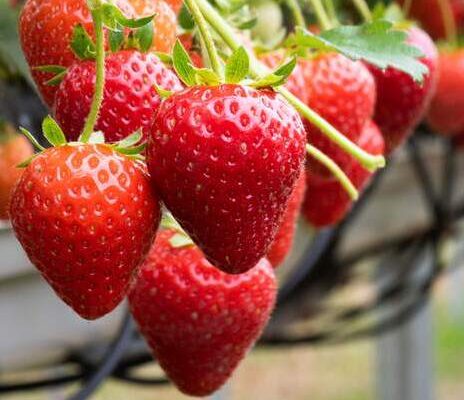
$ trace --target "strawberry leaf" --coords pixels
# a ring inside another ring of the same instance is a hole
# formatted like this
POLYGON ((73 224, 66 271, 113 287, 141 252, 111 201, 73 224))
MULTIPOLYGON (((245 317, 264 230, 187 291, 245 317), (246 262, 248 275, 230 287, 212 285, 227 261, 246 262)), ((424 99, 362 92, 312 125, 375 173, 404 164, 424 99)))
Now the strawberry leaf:
POLYGON ((197 84, 202 85, 210 85, 214 86, 220 84, 221 80, 219 76, 212 70, 204 68, 196 68, 194 69, 195 73, 195 80, 197 84))
POLYGON ((22 169, 28 167, 33 160, 36 156, 35 154, 29 157, 25 160, 19 164, 16 165, 16 168, 18 168, 22 169))
POLYGON ((66 138, 61 128, 53 118, 49 115, 42 121, 42 129, 44 136, 48 141, 48 142, 54 146, 59 146, 67 143, 66 138))
POLYGON ((180 248, 194 245, 194 243, 191 238, 184 233, 176 233, 176 234, 172 236, 169 240, 170 245, 174 248, 180 248))
POLYGON ((67 70, 64 71, 56 75, 52 78, 45 82, 46 85, 51 86, 58 86, 62 82, 65 77, 67 73, 67 70))
POLYGON ((116 143, 117 147, 120 148, 128 148, 133 146, 137 144, 142 139, 142 135, 141 131, 136 131, 120 141, 116 143))
POLYGON ((192 86, 196 84, 196 78, 195 69, 192 65, 192 62, 188 54, 185 49, 182 45, 178 39, 173 50, 173 56, 172 54, 173 62, 173 66, 177 74, 182 81, 188 86, 192 86))
POLYGON ((357 26, 343 26, 322 32, 319 36, 303 29, 299 28, 294 36, 289 39, 289 44, 317 50, 338 52, 354 60, 363 60, 382 69, 393 67, 407 73, 415 80, 420 82, 428 72, 428 68, 417 59, 424 55, 418 48, 411 46, 406 43, 407 34, 403 31, 393 30, 393 24, 383 19, 357 26))
POLYGON ((124 33, 122 29, 116 28, 112 30, 109 30, 109 44, 111 52, 115 53, 121 49, 124 43, 124 33))
POLYGON ((179 14, 178 18, 178 22, 181 28, 185 30, 185 31, 189 31, 193 29, 195 25, 194 21, 190 13, 187 8, 183 5, 179 14))
POLYGON ((166 90, 156 84, 154 84, 155 89, 160 97, 163 99, 166 99, 170 97, 173 93, 172 91, 166 90))
POLYGON ((22 127, 19 127, 19 131, 20 130, 22 134, 24 134, 27 138, 37 150, 42 151, 46 150, 45 149, 37 140, 32 134, 31 132, 26 129, 22 127))
POLYGON ((45 65, 43 66, 33 67, 33 70, 43 72, 51 73, 55 74, 59 74, 67 70, 65 67, 58 65, 45 65))
POLYGON ((77 24, 73 31, 73 36, 70 44, 73 51, 79 59, 83 60, 88 59, 94 59, 96 54, 96 50, 95 45, 92 39, 81 24, 77 24))
POLYGON ((137 29, 134 36, 137 44, 138 49, 142 52, 146 52, 151 48, 153 41, 154 36, 154 32, 152 24, 147 24, 142 27, 137 29))
POLYGON ((162 52, 155 52, 156 56, 165 64, 172 65, 172 58, 170 54, 162 52))
POLYGON ((114 149, 121 154, 125 155, 130 156, 138 155, 144 152, 146 148, 146 143, 144 143, 137 146, 129 147, 126 148, 117 146, 114 149))
POLYGON ((286 79, 291 75, 295 67, 297 62, 295 57, 291 58, 288 62, 281 65, 278 69, 273 72, 274 75, 280 76, 286 79))
POLYGON ((248 54, 243 46, 242 46, 235 50, 229 58, 225 67, 225 79, 227 83, 238 83, 244 79, 248 75, 249 71, 249 58, 248 54))
POLYGON ((102 5, 102 12, 104 24, 111 29, 116 29, 118 24, 124 27, 135 29, 136 28, 140 28, 148 24, 152 21, 155 16, 155 14, 145 17, 137 19, 133 19, 127 18, 121 10, 116 6, 112 4, 106 3, 102 5))
POLYGON ((286 77, 280 76, 273 73, 271 73, 255 81, 250 83, 249 86, 256 88, 274 87, 279 86, 285 83, 286 79, 286 77))

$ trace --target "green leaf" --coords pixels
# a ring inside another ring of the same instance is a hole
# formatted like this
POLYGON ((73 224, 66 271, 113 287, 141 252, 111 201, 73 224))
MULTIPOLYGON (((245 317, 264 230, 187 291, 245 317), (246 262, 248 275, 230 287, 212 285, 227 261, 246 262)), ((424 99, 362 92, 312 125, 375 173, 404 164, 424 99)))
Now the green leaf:
POLYGON ((278 69, 273 72, 274 75, 280 76, 286 79, 291 75, 294 70, 295 67, 297 62, 295 57, 294 57, 287 62, 281 65, 278 69))
POLYGON ((43 120, 42 127, 43 133, 48 142, 54 146, 62 145, 67 143, 66 138, 62 130, 55 120, 49 115, 43 120))
POLYGON ((270 74, 265 76, 261 78, 256 81, 250 83, 249 86, 251 86, 257 88, 272 87, 279 86, 285 83, 286 79, 285 77, 277 75, 276 75, 272 73, 270 74))
POLYGON ((192 86, 196 84, 195 74, 195 70, 193 66, 192 67, 192 62, 188 54, 178 39, 173 50, 173 65, 175 70, 177 74, 184 83, 188 86, 192 86))
POLYGON ((172 65, 172 58, 170 54, 162 52, 155 52, 155 53, 160 60, 164 63, 167 64, 172 65))
POLYGON ((166 99, 170 97, 173 93, 172 91, 166 90, 156 84, 154 84, 155 89, 160 97, 163 99, 166 99))
POLYGON ((105 143, 105 139, 104 135, 102 131, 95 131, 97 132, 92 132, 89 138, 88 143, 91 144, 103 144, 105 143))
POLYGON ((131 156, 140 154, 144 152, 146 148, 146 143, 144 143, 137 146, 129 147, 126 148, 117 146, 114 149, 118 152, 124 155, 131 156))
POLYGON ((143 136, 141 131, 140 130, 131 134, 125 138, 115 144, 119 148, 128 148, 133 146, 137 144, 141 140, 143 136))
POLYGON ((102 5, 103 22, 106 26, 111 29, 116 29, 118 24, 124 27, 135 29, 136 28, 140 28, 148 24, 152 21, 156 14, 155 14, 137 19, 133 19, 127 18, 124 14, 116 5, 106 3, 102 5))
POLYGON ((240 30, 248 30, 253 28, 256 26, 258 19, 255 17, 253 18, 242 22, 236 27, 240 30))
POLYGON ((176 233, 176 234, 172 236, 169 240, 170 245, 174 248, 180 248, 185 247, 192 246, 195 244, 194 243, 190 237, 183 233, 176 233))
POLYGON ((32 133, 23 127, 19 127, 19 129, 28 139, 36 149, 40 151, 44 151, 45 149, 37 140, 32 134, 32 133))
POLYGON ((407 73, 416 81, 422 81, 424 76, 429 72, 427 67, 418 60, 424 54, 417 48, 406 44, 407 33, 403 31, 393 30, 393 24, 383 20, 378 20, 373 22, 357 26, 344 26, 322 32, 319 36, 300 28, 293 38, 289 39, 289 43, 313 49, 327 51, 336 51, 354 60, 363 60, 382 69, 393 67, 407 73))
POLYGON ((115 53, 115 52, 119 51, 122 47, 124 42, 124 33, 122 29, 117 29, 117 28, 113 30, 109 30, 109 43, 111 52, 115 53))
POLYGON ((247 52, 243 46, 242 46, 235 50, 228 60, 225 69, 225 79, 227 83, 238 83, 248 76, 249 70, 249 57, 247 52))
POLYGON ((197 69, 199 68, 195 68, 195 80, 197 84, 202 85, 208 85, 215 86, 221 83, 221 80, 217 73, 210 69, 203 68, 197 69))
POLYGON ((400 22, 404 21, 404 14, 401 7, 397 3, 393 3, 387 6, 383 3, 377 3, 372 12, 372 16, 373 20, 378 20, 382 19, 394 23, 400 22))
POLYGON ((77 24, 73 31, 73 36, 71 42, 71 47, 74 52, 78 58, 82 60, 89 59, 94 59, 96 54, 96 50, 95 45, 92 39, 81 24, 77 24))
POLYGON ((59 74, 66 71, 67 69, 68 68, 58 65, 45 65, 43 66, 33 67, 33 70, 43 72, 57 74, 59 74))
POLYGON ((45 82, 46 85, 51 86, 58 86, 62 82, 65 77, 67 73, 67 70, 63 71, 64 72, 59 73, 52 78, 45 82))
POLYGON ((194 21, 190 13, 187 8, 183 5, 179 14, 178 18, 178 22, 181 28, 187 31, 194 29, 195 25, 194 21))
POLYGON ((154 30, 152 24, 148 24, 138 29, 135 32, 135 39, 138 45, 138 49, 142 52, 147 52, 151 47, 153 42, 154 34, 154 30))
POLYGON ((37 155, 35 154, 29 157, 25 160, 19 164, 16 165, 16 168, 24 168, 28 167, 33 160, 37 155))

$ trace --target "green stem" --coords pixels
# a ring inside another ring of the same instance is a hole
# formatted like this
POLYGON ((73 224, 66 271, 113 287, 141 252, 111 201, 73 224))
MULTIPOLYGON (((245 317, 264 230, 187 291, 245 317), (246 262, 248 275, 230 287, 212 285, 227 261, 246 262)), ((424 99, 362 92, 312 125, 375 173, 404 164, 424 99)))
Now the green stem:
POLYGON ((357 9, 360 14, 366 22, 371 22, 372 20, 372 15, 370 10, 365 0, 352 0, 353 3, 357 9))
POLYGON ((458 33, 456 23, 450 1, 448 0, 437 0, 441 13, 446 35, 447 40, 453 47, 457 47, 458 43, 458 33))
POLYGON ((335 6, 333 0, 325 0, 325 3, 327 11, 328 16, 331 21, 331 25, 334 26, 338 26, 341 24, 340 23, 337 16, 335 6))
POLYGON ((332 28, 332 25, 330 20, 325 10, 321 1, 322 0, 309 0, 310 3, 316 15, 318 21, 320 25, 323 30, 327 30, 332 28))
POLYGON ((287 6, 288 6, 292 13, 294 21, 296 27, 301 27, 306 28, 306 22, 302 11, 300 6, 298 2, 298 0, 286 0, 287 6))
POLYGON ((185 0, 185 3, 188 8, 197 27, 200 33, 202 39, 207 51, 210 61, 212 69, 222 78, 223 72, 222 67, 221 60, 216 49, 214 41, 210 32, 206 21, 198 5, 196 0, 185 0))
POLYGON ((314 146, 307 144, 306 147, 307 153, 328 169, 332 174, 339 182, 345 190, 352 200, 358 200, 359 194, 357 190, 348 177, 340 167, 331 159, 314 146))
MULTIPOLYGON (((345 151, 350 154, 360 162, 367 170, 373 171, 378 168, 385 166, 385 160, 383 156, 369 154, 352 142, 336 129, 305 104, 283 87, 279 87, 275 90, 280 92, 287 100, 291 105, 295 107, 300 114, 314 125, 320 129, 323 134, 345 151)), ((208 0, 196 0, 199 7, 206 20, 216 31, 230 48, 235 51, 242 44, 232 29, 209 3, 208 0)), ((257 79, 270 71, 259 62, 254 54, 247 50, 250 58, 250 74, 257 79)))
POLYGON ((412 3, 413 0, 405 0, 403 4, 402 10, 405 18, 407 18, 409 15, 411 9, 412 3))
POLYGON ((84 143, 87 143, 93 131, 98 118, 99 110, 100 110, 104 95, 105 73, 105 54, 104 41, 103 22, 101 1, 97 0, 92 1, 91 13, 93 21, 96 41, 96 77, 95 90, 90 110, 85 123, 84 128, 79 140, 84 143))

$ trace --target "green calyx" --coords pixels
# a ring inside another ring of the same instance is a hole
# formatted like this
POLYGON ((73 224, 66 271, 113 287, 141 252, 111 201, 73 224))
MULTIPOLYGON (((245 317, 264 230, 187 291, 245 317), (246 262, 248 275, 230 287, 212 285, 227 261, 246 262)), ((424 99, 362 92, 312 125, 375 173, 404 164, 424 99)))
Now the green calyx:
POLYGON ((195 245, 193 241, 174 218, 170 212, 167 211, 163 213, 161 223, 161 228, 168 229, 176 231, 176 234, 171 237, 169 241, 171 246, 174 248, 181 248, 193 246, 195 245))
MULTIPOLYGON (((105 143, 104 133, 100 131, 92 132, 87 141, 68 142, 63 131, 56 121, 51 116, 47 116, 42 123, 42 132, 45 139, 46 139, 50 146, 57 147, 68 145, 75 146, 86 144, 105 144, 121 154, 136 159, 143 159, 142 153, 145 152, 146 144, 142 142, 143 135, 139 130, 118 142, 109 144, 105 143)), ((32 144, 40 153, 46 150, 46 147, 42 146, 30 131, 20 126, 20 131, 27 137, 32 144)), ((36 154, 17 166, 23 168, 27 167, 36 156, 36 154)))
MULTIPOLYGON (((256 88, 269 87, 276 87, 284 84, 292 72, 296 65, 296 60, 293 58, 283 64, 273 71, 256 80, 250 80, 250 61, 248 53, 243 46, 237 48, 226 60, 224 68, 224 73, 220 74, 211 69, 205 68, 198 68, 194 66, 187 52, 178 40, 174 47, 172 57, 172 64, 177 74, 184 84, 188 86, 202 85, 215 86, 223 83, 238 84, 245 84, 256 88)), ((169 97, 169 92, 157 88, 159 95, 164 98, 169 97)))

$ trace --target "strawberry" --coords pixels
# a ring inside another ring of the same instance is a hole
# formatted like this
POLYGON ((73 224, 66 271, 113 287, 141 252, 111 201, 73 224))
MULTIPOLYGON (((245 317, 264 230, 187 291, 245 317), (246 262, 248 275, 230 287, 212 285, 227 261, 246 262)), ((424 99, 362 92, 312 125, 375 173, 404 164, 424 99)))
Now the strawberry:
MULTIPOLYGON (((353 61, 339 54, 331 53, 324 53, 311 60, 301 60, 300 64, 303 69, 308 97, 307 104, 315 111, 351 140, 357 141, 366 122, 372 118, 376 97, 375 82, 368 70, 362 63, 353 61)), ((315 127, 307 121, 305 122, 309 142, 329 156, 338 164, 342 165, 349 162, 350 156, 344 152, 335 144, 327 138, 315 127)), ((309 162, 314 172, 327 176, 328 171, 310 158, 309 162)))
MULTIPOLYGON (((338 223, 345 217, 351 208, 353 203, 343 187, 335 178, 328 178, 311 172, 309 169, 306 174, 307 178, 306 180, 307 188, 302 210, 303 214, 309 223, 316 227, 320 228, 338 223)), ((362 149, 372 154, 378 155, 383 154, 384 148, 384 140, 377 126, 372 122, 368 122, 363 130, 360 138, 357 143, 362 149)), ((353 157, 348 164, 341 166, 357 189, 361 191, 367 184, 372 174, 361 166, 353 157)))
MULTIPOLYGON (((100 111, 96 129, 104 132, 107 142, 115 142, 140 129, 146 134, 149 130, 161 101, 154 84, 166 90, 181 90, 183 86, 175 74, 170 70, 153 54, 145 54, 132 50, 124 50, 119 52, 108 55, 105 61, 106 71, 104 100, 100 111)), ((76 140, 81 132, 90 109, 95 83, 95 61, 88 60, 75 63, 69 70, 56 93, 55 116, 69 140, 76 140)))
POLYGON ((166 2, 176 14, 179 14, 183 4, 183 0, 166 0, 166 2))
POLYGON ((30 144, 24 136, 16 134, 12 127, 11 127, 5 123, 0 123, 0 220, 8 218, 8 207, 11 193, 15 184, 22 174, 22 170, 16 167, 19 163, 32 156, 33 150, 30 144))
POLYGON ((131 280, 149 249, 159 223, 160 211, 159 205, 151 190, 145 170, 141 164, 117 153, 106 145, 65 145, 48 149, 36 157, 25 170, 13 193, 10 208, 11 221, 17 237, 31 260, 61 299, 76 311, 81 317, 91 320, 101 317, 114 309, 126 295, 131 280))
MULTIPOLYGON (((433 39, 441 39, 446 37, 446 30, 444 22, 444 18, 442 9, 440 5, 441 0, 412 0, 409 15, 420 22, 423 29, 427 31, 433 39)), ((455 22, 460 29, 464 24, 464 0, 443 0, 449 2, 450 4, 455 22)), ((400 0, 400 4, 404 4, 406 0, 400 0)))
POLYGON ((202 249, 209 260, 224 271, 230 273, 242 273, 253 267, 266 253, 274 238, 290 195, 300 172, 305 155, 305 132, 300 118, 296 111, 287 104, 280 95, 270 90, 259 90, 232 84, 224 84, 217 86, 192 87, 173 95, 161 104, 148 141, 147 162, 153 183, 165 204, 182 226, 202 249))
POLYGON ((297 218, 298 218, 306 190, 306 177, 304 172, 302 172, 298 180, 290 198, 282 221, 279 229, 275 237, 274 241, 269 250, 266 257, 275 268, 282 264, 292 248, 295 234, 297 218))
MULTIPOLYGON (((302 102, 306 103, 308 100, 307 86, 304 74, 303 62, 298 62, 294 69, 292 73, 288 78, 285 87, 294 95, 299 98, 302 102)), ((268 52, 270 53, 265 53, 260 56, 260 60, 266 65, 271 68, 275 68, 279 66, 284 60, 283 54, 279 52, 268 52)))
POLYGON ((193 246, 178 248, 174 248, 170 242, 176 232, 169 230, 160 233, 139 273, 138 278, 129 296, 130 308, 142 334, 147 341, 156 359, 176 386, 187 395, 198 396, 205 396, 214 392, 222 386, 258 338, 267 323, 275 302, 277 285, 274 273, 268 260, 262 259, 255 268, 241 275, 228 275, 213 267, 206 259, 198 247, 193 246))
POLYGON ((464 49, 460 49, 453 51, 442 51, 439 58, 439 75, 436 93, 431 103, 427 118, 427 121, 431 128, 440 134, 453 136, 456 135, 464 134, 464 49))
POLYGON ((375 121, 384 135, 386 147, 386 154, 390 154, 394 150, 411 134, 424 115, 431 100, 435 89, 437 72, 438 55, 436 47, 428 35, 418 28, 413 27, 408 30, 408 43, 420 49, 426 55, 420 60, 430 71, 425 77, 423 83, 414 82, 413 78, 409 75, 392 67, 383 71, 374 66, 369 67, 375 78, 377 86, 378 96, 375 114, 375 121))
MULTIPOLYGON (((73 64, 77 59, 70 46, 75 26, 81 24, 91 35, 93 31, 92 19, 85 0, 27 0, 22 10, 19 21, 19 31, 22 48, 32 74, 44 101, 48 106, 52 108, 57 87, 47 85, 46 82, 53 77, 53 74, 34 70, 35 67, 50 65, 59 65, 67 68, 73 64)), ((174 43, 175 39, 172 32, 175 32, 175 17, 170 9, 161 5, 162 0, 155 1, 147 0, 145 2, 133 0, 139 11, 144 11, 142 4, 161 4, 157 6, 149 6, 148 11, 154 9, 159 10, 156 20, 156 32, 161 34, 155 36, 152 49, 162 51, 170 50, 174 43)), ((116 3, 128 17, 137 16, 134 8, 128 0, 117 0, 116 3)))
POLYGON ((177 19, 176 14, 170 6, 171 1, 157 0, 128 0, 134 9, 136 17, 155 15, 155 17, 153 22, 154 32, 153 42, 151 50, 156 51, 169 53, 172 49, 176 40, 176 35, 177 19))

